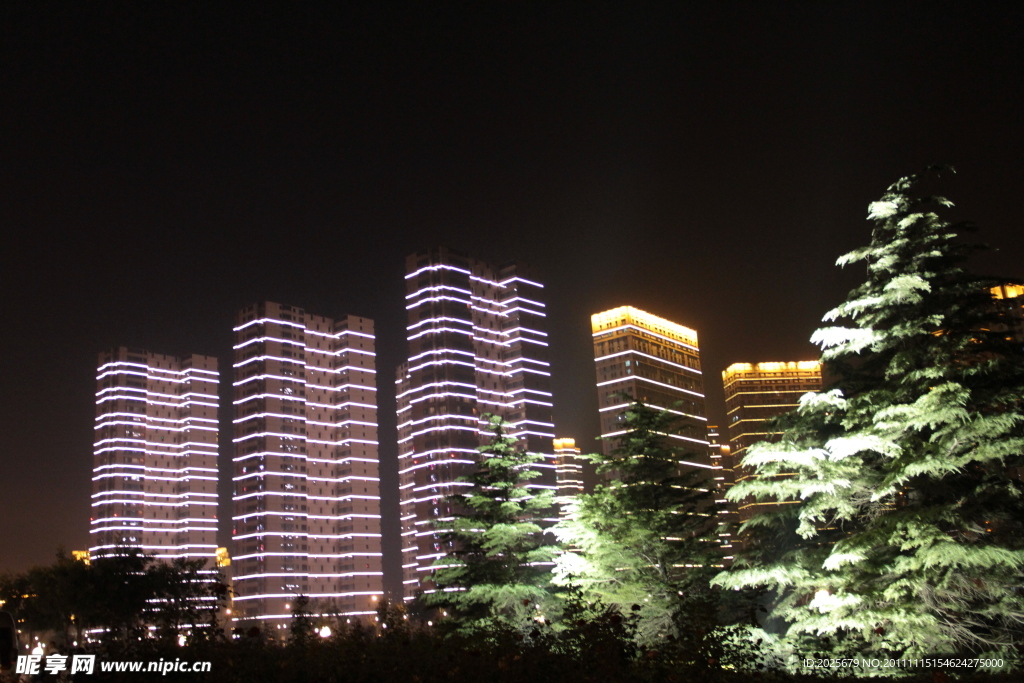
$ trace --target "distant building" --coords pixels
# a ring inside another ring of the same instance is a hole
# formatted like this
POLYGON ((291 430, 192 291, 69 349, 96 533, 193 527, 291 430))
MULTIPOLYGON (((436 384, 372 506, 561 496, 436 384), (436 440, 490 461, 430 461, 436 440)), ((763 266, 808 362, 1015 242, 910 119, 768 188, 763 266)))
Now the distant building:
POLYGON ((696 331, 629 306, 624 306, 592 315, 591 320, 597 378, 602 445, 605 455, 615 447, 614 437, 623 434, 622 416, 632 400, 639 400, 651 406, 677 414, 681 419, 682 431, 680 435, 673 435, 681 447, 692 452, 680 462, 689 466, 711 469, 700 358, 696 331))
POLYGON ((496 265, 444 247, 409 255, 406 262, 406 292, 408 360, 397 369, 399 470, 402 538, 403 593, 410 600, 418 591, 429 590, 433 562, 449 552, 433 528, 436 520, 451 519, 452 511, 446 499, 468 485, 459 481, 479 459, 477 448, 491 439, 483 415, 498 415, 510 423, 509 432, 526 451, 545 455, 544 461, 535 465, 543 476, 532 480, 531 486, 556 488, 554 455, 550 453, 553 425, 543 285, 536 281, 523 264, 496 265))
POLYGON ((218 623, 230 632, 232 625, 232 617, 234 609, 234 584, 230 553, 226 547, 217 547, 215 557, 215 561, 220 577, 227 589, 226 594, 219 610, 218 623))
POLYGON ((721 491, 727 491, 735 482, 730 446, 723 437, 718 426, 714 425, 707 425, 709 448, 712 467, 716 470, 714 477, 721 491))
POLYGON ((1018 285, 1004 285, 992 289, 992 294, 997 306, 1001 307, 1006 312, 1009 319, 1006 332, 1018 343, 1024 344, 1024 286, 1018 285))
POLYGON ((178 357, 121 347, 98 355, 95 434, 89 556, 93 559, 114 555, 126 548, 135 548, 156 559, 168 561, 179 558, 206 560, 212 570, 217 546, 218 375, 216 358, 198 355, 178 357))
MULTIPOLYGON (((991 290, 995 305, 1003 310, 1007 316, 1007 323, 1005 327, 1008 337, 1018 344, 1024 345, 1024 286, 1018 285, 1002 285, 991 290)), ((1009 468, 1010 475, 1019 480, 1024 480, 1024 467, 1009 468)))
MULTIPOLYGON (((800 397, 806 393, 820 391, 822 387, 821 364, 817 361, 788 362, 736 363, 729 366, 722 374, 728 422, 727 430, 730 449, 729 458, 736 483, 756 475, 739 465, 750 446, 757 442, 773 440, 780 434, 765 427, 767 420, 791 411, 798 405, 800 397)), ((750 499, 737 505, 740 521, 745 521, 757 512, 782 503, 776 502, 755 503, 750 499)))
MULTIPOLYGON (((556 500, 562 505, 571 498, 578 496, 584 492, 583 469, 583 460, 579 457, 581 452, 575 445, 575 440, 571 438, 557 438, 552 441, 555 458, 557 487, 556 492, 556 500)), ((560 509, 560 513, 564 513, 564 509, 560 509)))
POLYGON ((336 320, 268 301, 239 311, 234 329, 234 446, 233 541, 234 621, 267 624, 270 628, 287 629, 293 602, 300 594, 309 597, 313 612, 322 607, 340 614, 370 616, 383 592, 381 546, 374 325, 371 319, 351 315, 336 320))
POLYGON ((732 563, 734 550, 732 541, 737 519, 736 505, 725 498, 727 492, 735 482, 735 477, 730 447, 722 437, 718 427, 714 425, 708 425, 709 450, 715 483, 715 502, 719 512, 720 525, 718 535, 723 551, 723 560, 727 565, 732 563))

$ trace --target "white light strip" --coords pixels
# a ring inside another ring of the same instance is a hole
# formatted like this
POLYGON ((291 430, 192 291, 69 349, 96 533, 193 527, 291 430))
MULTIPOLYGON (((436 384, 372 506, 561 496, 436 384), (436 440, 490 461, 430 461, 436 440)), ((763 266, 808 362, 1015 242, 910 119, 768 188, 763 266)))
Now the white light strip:
POLYGON ((703 394, 677 386, 660 382, 638 375, 629 375, 624 377, 597 383, 597 387, 607 386, 611 384, 627 382, 635 379, 659 386, 693 395, 702 399, 705 398, 703 394))
POLYGON ((294 327, 300 329, 305 329, 305 325, 301 323, 270 318, 265 317, 246 322, 239 326, 233 328, 233 332, 238 332, 248 327, 259 324, 272 323, 294 327))
POLYGON ((595 358, 595 362, 605 360, 624 355, 631 354, 641 356, 675 367, 700 375, 701 371, 691 367, 673 362, 656 356, 635 350, 627 350, 620 352, 609 354, 595 358))
POLYGON ((646 328, 631 324, 617 326, 613 328, 603 329, 592 333, 592 337, 598 337, 629 328, 631 328, 646 334, 668 341, 668 342, 689 348, 695 351, 699 351, 698 347, 683 341, 662 335, 646 328))

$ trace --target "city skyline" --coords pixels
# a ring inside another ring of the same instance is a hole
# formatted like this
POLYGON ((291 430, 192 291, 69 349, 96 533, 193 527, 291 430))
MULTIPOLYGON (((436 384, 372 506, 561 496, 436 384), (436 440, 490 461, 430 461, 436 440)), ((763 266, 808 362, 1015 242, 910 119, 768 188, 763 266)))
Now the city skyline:
MULTIPOLYGON (((970 265, 977 271, 1020 278, 1024 241, 1016 199, 1023 184, 1021 110, 1021 9, 1010 4, 933 9, 895 4, 867 12, 850 7, 661 7, 432 10, 343 9, 254 12, 147 7, 106 14, 82 6, 43 11, 4 5, 3 126, 6 152, 0 164, 0 222, 7 236, 0 273, 8 302, 0 467, 5 510, 0 526, 6 549, 0 572, 51 562, 57 547, 87 548, 97 351, 123 345, 175 355, 202 354, 230 364, 233 313, 255 301, 282 301, 332 318, 353 314, 375 320, 381 406, 394 405, 392 370, 407 358, 404 258, 417 250, 445 244, 490 261, 529 262, 546 288, 556 432, 592 452, 598 432, 589 321, 591 313, 628 304, 699 330, 706 377, 748 358, 812 358, 811 333, 861 276, 857 268, 835 268, 837 256, 869 241, 866 207, 896 178, 946 160, 959 170, 935 188, 956 203, 955 214, 979 224, 978 239, 999 247, 970 265)), ((387 408, 379 414, 382 486, 398 488, 396 416, 387 408)), ((725 427, 721 387, 705 386, 710 422, 725 427)), ((397 500, 382 510, 384 528, 398 530, 397 500)), ((221 501, 231 486, 230 475, 220 481, 221 501)))
MULTIPOLYGON (((382 567, 383 547, 401 545, 403 554, 423 551, 403 540, 408 530, 446 514, 402 515, 402 539, 386 537, 381 528, 373 320, 352 315, 336 321, 292 306, 267 302, 243 308, 235 317, 232 431, 235 449, 231 469, 235 486, 231 499, 233 580, 237 600, 257 599, 236 608, 237 621, 273 619, 286 629, 292 597, 302 593, 353 616, 371 614, 376 599, 390 590, 382 567), (373 571, 338 579, 337 567, 363 555, 351 541, 368 541, 364 558, 373 562, 373 571), (336 527, 341 520, 374 523, 362 533, 336 527), (294 505, 245 504, 275 494, 294 505), (272 567, 265 575, 264 561, 306 561, 302 565, 272 567), (304 583, 287 583, 267 594, 266 577, 304 583), (352 494, 354 482, 374 487, 369 496, 352 494), (257 571, 258 589, 249 589, 250 572, 257 571), (358 591, 354 580, 376 576, 358 591), (278 548, 276 536, 294 542, 278 548), (280 440, 276 451, 265 444, 280 440), (246 543, 258 537, 260 548, 246 543)), ((523 334, 539 347, 547 344, 544 331, 524 328, 520 309, 543 319, 541 295, 522 296, 515 283, 542 290, 524 263, 495 266, 443 247, 407 257, 409 361, 397 366, 400 464, 418 453, 411 445, 430 443, 463 422, 443 421, 465 401, 448 402, 448 365, 467 365, 476 397, 463 416, 470 437, 447 446, 470 458, 485 434, 479 415, 489 412, 512 420, 510 428, 531 451, 548 454, 547 475, 538 482, 546 488, 575 488, 583 471, 571 456, 581 453, 572 438, 554 438, 549 449, 546 433, 531 431, 553 425, 528 419, 550 412, 551 405, 536 401, 542 412, 534 415, 523 410, 524 367, 550 381, 546 363, 523 352, 523 334), (412 402, 434 405, 427 418, 413 419, 412 402), (470 341, 452 344, 451 333, 470 341)), ((118 545, 134 545, 161 560, 180 557, 214 559, 217 514, 210 513, 214 527, 194 529, 196 496, 206 496, 217 477, 217 397, 205 385, 219 385, 218 359, 195 355, 177 358, 122 346, 100 354, 96 380, 96 430, 92 522, 101 540, 89 548, 93 558, 118 545), (186 498, 185 529, 150 528, 164 523, 146 507, 181 506, 164 500, 163 485, 177 460, 169 447, 192 453, 170 497, 186 498), (155 501, 102 500, 109 496, 159 498, 155 501), (130 518, 128 526, 108 526, 117 517, 130 518), (198 553, 188 533, 205 543, 198 553)), ((610 446, 620 392, 635 394, 655 408, 679 403, 676 391, 697 417, 705 414, 697 331, 627 305, 592 314, 591 323, 604 448, 610 446)), ((803 393, 822 389, 820 361, 763 362, 735 363, 721 371, 730 455, 717 459, 718 428, 700 421, 706 440, 686 437, 710 458, 696 466, 726 466, 727 486, 747 476, 737 465, 764 420, 792 409, 803 393)), ((399 499, 403 510, 427 489, 449 496, 461 470, 414 488, 410 501, 400 468, 399 499)), ((422 587, 417 577, 444 551, 402 564, 402 592, 408 600, 422 587)), ((1024 319, 1024 287, 1008 285, 992 290, 994 303, 1011 306, 1013 319, 1024 319)), ((752 513, 739 503, 740 521, 752 513)), ((540 398, 551 398, 548 392, 527 389, 540 398)), ((197 505, 217 505, 204 498, 197 505)))
MULTIPOLYGON (((374 321, 353 315, 336 320, 309 313, 300 307, 267 302, 247 306, 236 314, 233 327, 230 429, 222 435, 233 442, 230 463, 216 455, 218 395, 193 383, 220 384, 217 358, 194 355, 179 359, 125 347, 101 354, 96 382, 97 418, 94 495, 162 497, 165 467, 149 477, 152 456, 173 456, 150 448, 195 450, 193 421, 214 453, 199 452, 202 467, 186 467, 176 489, 199 486, 200 505, 213 506, 213 526, 197 530, 205 551, 172 552, 157 515, 140 517, 138 537, 107 528, 108 518, 92 518, 105 534, 89 554, 101 558, 109 548, 135 546, 158 559, 204 557, 212 562, 224 549, 207 542, 228 532, 235 621, 288 628, 290 603, 301 593, 314 600, 313 606, 353 616, 372 614, 377 598, 389 592, 382 565, 383 548, 402 543, 402 593, 407 601, 423 588, 423 573, 443 553, 428 523, 450 513, 418 509, 436 504, 460 486, 457 480, 488 438, 483 414, 499 415, 525 449, 543 456, 534 485, 565 495, 584 490, 584 470, 573 438, 554 438, 551 410, 542 289, 525 263, 497 266, 444 247, 410 255, 406 260, 409 360, 396 368, 401 539, 381 534, 374 321), (225 470, 231 475, 230 502, 208 491, 225 470), (441 468, 439 478, 413 479, 424 457, 441 468), (121 472, 118 457, 125 449, 142 454, 124 461, 141 472, 121 472), (141 411, 143 428, 123 421, 141 411), (354 494, 356 484, 371 486, 369 495, 354 494), (225 525, 218 529, 217 504, 225 525)), ((623 376, 602 392, 598 413, 619 407, 618 392, 638 393, 648 404, 674 411, 681 400, 688 419, 697 417, 687 450, 707 451, 697 332, 629 305, 591 315, 598 378, 623 376)), ((144 513, 150 504, 114 499, 113 517, 144 513)), ((185 523, 192 524, 194 502, 186 505, 185 523)), ((607 449, 616 433, 605 433, 600 444, 607 449)), ((710 468, 709 452, 694 465, 710 468)))
MULTIPOLYGON (((185 472, 185 485, 217 480, 218 467, 231 468, 233 487, 229 506, 236 620, 286 625, 293 595, 302 594, 353 616, 372 612, 372 601, 384 593, 380 518, 374 321, 350 315, 336 321, 292 306, 266 302, 244 308, 235 316, 232 375, 231 466, 215 454, 185 472), (352 570, 365 554, 375 571, 337 574, 339 567, 352 570), (373 523, 373 531, 352 533, 352 522, 373 523), (373 487, 369 496, 352 494, 354 483, 373 487), (360 577, 373 575, 372 582, 353 591, 360 577), (353 541, 373 543, 353 553, 353 541)), ((577 462, 574 438, 554 438, 551 421, 550 364, 545 361, 543 285, 522 275, 531 273, 524 263, 498 267, 444 247, 410 255, 406 260, 409 360, 396 368, 399 427, 399 494, 402 516, 403 558, 403 591, 407 600, 422 588, 420 579, 435 558, 442 557, 427 523, 447 513, 415 511, 451 494, 463 469, 444 469, 474 461, 476 448, 487 440, 482 414, 500 415, 528 451, 547 455, 535 484, 567 495, 569 489, 583 490, 583 469, 577 462), (412 475, 427 461, 454 429, 454 441, 442 448, 441 476, 416 485, 412 475)), ((217 449, 217 393, 199 403, 202 417, 194 417, 193 374, 217 387, 216 358, 197 356, 180 359, 124 347, 101 355, 97 378, 97 430, 94 498, 112 495, 162 497, 164 477, 121 471, 105 452, 141 451, 126 467, 148 470, 153 429, 179 443, 179 431, 190 438, 183 446, 154 446, 192 449, 191 422, 195 420, 217 449), (165 393, 180 394, 184 385, 186 418, 157 418, 165 393), (133 401, 142 403, 143 430, 120 420, 132 419, 133 401)), ((619 378, 598 383, 603 422, 623 390, 653 405, 672 410, 680 398, 705 425, 697 332, 627 305, 591 315, 599 380, 609 375, 619 378)), ((116 546, 136 546, 158 558, 202 556, 212 561, 216 545, 206 542, 205 553, 171 553, 161 533, 140 517, 139 536, 103 537, 108 543, 89 548, 95 558, 116 546)), ((214 511, 212 528, 201 529, 203 542, 212 540, 218 530, 214 511)), ((209 485, 200 484, 206 505, 218 506, 209 485)), ((142 507, 111 512, 124 518, 154 505, 142 501, 142 507)), ((686 437, 704 451, 708 442, 686 437)), ((103 526, 109 519, 94 516, 93 524, 103 526)))

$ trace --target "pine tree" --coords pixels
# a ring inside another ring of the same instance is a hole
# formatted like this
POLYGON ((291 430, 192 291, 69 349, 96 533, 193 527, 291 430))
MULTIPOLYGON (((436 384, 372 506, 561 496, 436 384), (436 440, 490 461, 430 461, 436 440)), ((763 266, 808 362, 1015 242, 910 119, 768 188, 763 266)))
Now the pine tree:
POLYGON ((552 606, 548 589, 551 565, 558 547, 546 541, 540 523, 553 506, 553 491, 529 489, 528 482, 540 475, 532 466, 543 457, 517 448, 517 440, 506 435, 507 423, 498 417, 486 416, 493 439, 479 450, 481 455, 476 471, 460 480, 470 483, 467 494, 452 497, 454 519, 435 522, 442 541, 449 549, 447 556, 438 560, 432 579, 437 589, 423 596, 424 603, 448 612, 449 621, 468 628, 498 626, 522 629, 530 626, 552 606))
POLYGON ((641 642, 652 642, 668 635, 679 636, 680 623, 697 610, 708 615, 708 582, 720 560, 714 541, 714 497, 707 473, 679 462, 696 457, 672 438, 686 428, 676 413, 659 410, 637 401, 624 414, 624 432, 609 456, 594 454, 587 457, 597 465, 598 474, 609 474, 614 479, 606 486, 598 486, 593 494, 579 496, 568 517, 556 527, 556 536, 574 550, 559 557, 555 572, 560 583, 578 585, 586 595, 623 612, 638 612, 638 636, 641 642))
POLYGON ((310 607, 310 601, 308 595, 300 594, 294 598, 291 608, 291 620, 289 632, 289 644, 307 648, 315 639, 313 616, 310 607))
POLYGON ((1004 313, 994 305, 990 289, 1006 281, 973 275, 962 266, 979 247, 957 239, 971 225, 950 223, 938 214, 953 205, 945 198, 922 196, 915 189, 924 178, 914 175, 894 183, 868 210, 873 226, 871 243, 840 258, 837 265, 865 263, 868 279, 824 319, 847 324, 819 329, 811 339, 822 347, 827 373, 837 379, 828 391, 804 396, 798 409, 782 421, 788 426, 780 442, 754 446, 743 463, 763 476, 735 485, 729 497, 799 501, 751 520, 746 527, 760 539, 755 552, 715 579, 726 588, 758 587, 773 591, 778 599, 772 613, 786 623, 786 639, 800 651, 809 645, 911 658, 946 653, 993 653, 1009 660, 1021 642, 1024 623, 1024 488, 1007 470, 1019 465, 1024 448, 1024 354, 1006 337, 1004 313))
POLYGON ((177 642, 180 633, 187 632, 190 642, 215 638, 218 632, 217 615, 227 594, 227 586, 220 581, 220 576, 208 572, 205 560, 197 559, 176 558, 168 562, 155 563, 148 568, 147 577, 153 593, 152 603, 156 608, 152 610, 151 621, 156 625, 158 635, 172 642, 177 642))

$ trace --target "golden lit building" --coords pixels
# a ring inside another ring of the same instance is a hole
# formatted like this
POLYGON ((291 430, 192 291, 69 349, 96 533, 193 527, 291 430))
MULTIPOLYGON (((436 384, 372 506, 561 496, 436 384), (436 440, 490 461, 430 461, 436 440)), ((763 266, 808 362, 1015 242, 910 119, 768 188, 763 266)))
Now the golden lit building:
POLYGON ((1018 342, 1024 344, 1024 286, 1018 285, 1002 285, 991 290, 997 306, 1005 310, 1009 319, 1008 330, 1012 338, 1018 342))
POLYGON ((682 418, 683 429, 679 435, 673 435, 690 454, 681 460, 681 464, 711 469, 703 388, 697 334, 694 330, 629 306, 623 306, 592 315, 592 326, 603 450, 607 455, 615 446, 614 437, 623 434, 622 416, 630 403, 628 397, 676 414, 682 418))
MULTIPOLYGON (((788 362, 736 363, 731 365, 722 373, 728 422, 727 431, 730 452, 723 460, 733 473, 735 483, 755 475, 739 465, 750 446, 760 441, 773 440, 780 433, 766 429, 765 422, 790 411, 798 405, 800 397, 806 393, 820 391, 822 387, 821 363, 817 361, 788 362)), ((746 521, 755 513, 777 503, 756 503, 745 501, 739 503, 737 511, 741 521, 746 521)))

